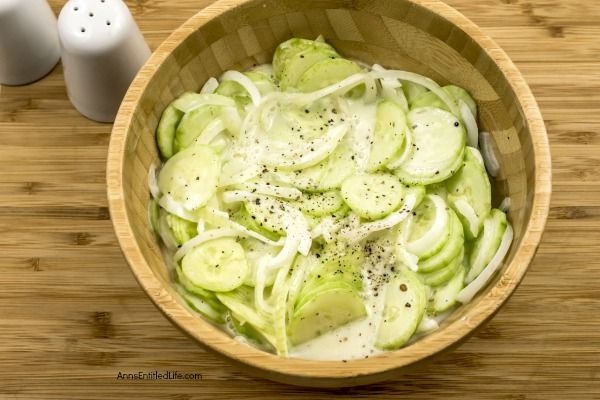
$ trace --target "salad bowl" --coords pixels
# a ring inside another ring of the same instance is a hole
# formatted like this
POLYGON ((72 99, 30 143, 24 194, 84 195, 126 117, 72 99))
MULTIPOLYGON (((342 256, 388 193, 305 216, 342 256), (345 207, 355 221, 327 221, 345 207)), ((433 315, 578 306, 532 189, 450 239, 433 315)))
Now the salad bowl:
POLYGON ((495 314, 515 290, 523 277, 540 242, 548 212, 551 186, 550 155, 545 127, 533 95, 518 70, 502 50, 475 25, 451 7, 435 0, 310 0, 306 1, 276 0, 220 0, 205 8, 174 32, 155 52, 134 80, 120 108, 112 133, 107 166, 108 199, 114 228, 124 255, 139 283, 154 303, 174 324, 201 344, 230 360, 252 374, 282 382, 304 386, 335 387, 362 385, 392 378, 430 361, 464 341, 495 314), (154 134, 163 111, 169 103, 186 91, 198 91, 207 80, 231 69, 244 70, 255 65, 269 62, 278 44, 292 37, 315 38, 321 35, 345 56, 367 63, 415 72, 428 76, 442 84, 452 83, 468 90, 477 102, 480 126, 490 133, 490 150, 497 155, 500 170, 492 184, 495 205, 508 196, 511 203, 508 217, 514 230, 514 241, 502 268, 471 302, 458 308, 440 324, 439 329, 403 348, 365 359, 336 361, 318 361, 279 357, 237 341, 188 309, 172 284, 148 216, 149 195, 147 180, 149 168, 160 161, 154 134))

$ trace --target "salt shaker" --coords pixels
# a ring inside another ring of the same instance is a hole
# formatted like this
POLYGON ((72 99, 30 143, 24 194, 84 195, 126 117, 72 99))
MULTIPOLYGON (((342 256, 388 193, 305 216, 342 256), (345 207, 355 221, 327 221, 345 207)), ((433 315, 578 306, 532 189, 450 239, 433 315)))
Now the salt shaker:
POLYGON ((46 0, 0 0, 0 84, 11 85, 21 85, 35 81, 49 73, 59 60, 60 54, 60 48, 57 30, 56 18, 46 0))
POLYGON ((69 0, 63 8, 58 18, 58 28, 62 49, 62 61, 64 69, 64 77, 69 99, 78 111, 90 119, 102 122, 110 122, 114 121, 120 104, 133 78, 150 55, 150 50, 125 3, 121 0, 69 0))

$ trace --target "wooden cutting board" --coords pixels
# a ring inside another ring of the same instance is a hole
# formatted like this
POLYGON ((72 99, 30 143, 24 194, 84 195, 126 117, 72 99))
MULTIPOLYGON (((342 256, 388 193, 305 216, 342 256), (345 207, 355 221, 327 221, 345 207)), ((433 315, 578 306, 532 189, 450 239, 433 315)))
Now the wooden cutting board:
MULTIPOLYGON (((515 295, 487 327, 460 348, 416 373, 370 387, 325 392, 285 386, 247 376, 186 338, 159 313, 138 286, 121 255, 110 222, 105 193, 105 160, 111 125, 91 122, 78 114, 67 99, 60 65, 40 82, 24 87, 1 87, 0 96, 0 399, 202 399, 325 398, 333 396, 390 399, 600 399, 600 22, 600 1, 448 0, 449 4, 462 11, 500 44, 523 72, 538 100, 548 128, 553 158, 554 192, 545 236, 531 269, 515 295), (119 373, 147 373, 171 371, 200 375, 181 380, 121 380, 119 373)), ((141 0, 127 1, 152 48, 156 48, 169 33, 210 1, 204 0, 141 0)), ((56 14, 65 1, 50 0, 56 14)))

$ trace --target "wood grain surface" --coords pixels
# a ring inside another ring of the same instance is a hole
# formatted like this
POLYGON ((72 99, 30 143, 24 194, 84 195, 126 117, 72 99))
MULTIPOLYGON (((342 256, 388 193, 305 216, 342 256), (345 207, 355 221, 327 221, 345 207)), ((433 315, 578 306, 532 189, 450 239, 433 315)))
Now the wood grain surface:
MULTIPOLYGON (((364 398, 587 399, 600 399, 600 287, 597 276, 600 270, 600 5, 590 1, 452 0, 447 2, 465 14, 499 43, 520 68, 536 96, 546 121, 553 154, 553 197, 547 229, 535 261, 515 295, 486 328, 454 352, 417 372, 392 381, 367 387, 328 392, 291 387, 249 377, 200 347, 175 328, 157 311, 138 286, 121 255, 109 221, 105 192, 105 160, 111 125, 90 122, 76 112, 67 100, 60 65, 43 80, 25 87, 1 87, 0 98, 0 277, 0 399, 202 399, 323 398, 335 396, 364 398), (119 381, 118 373, 173 371, 201 374, 203 379, 119 381)), ((210 1, 137 0, 128 2, 147 40, 153 49, 174 29, 210 1)), ((52 0, 52 5, 57 14, 64 1, 52 0)))

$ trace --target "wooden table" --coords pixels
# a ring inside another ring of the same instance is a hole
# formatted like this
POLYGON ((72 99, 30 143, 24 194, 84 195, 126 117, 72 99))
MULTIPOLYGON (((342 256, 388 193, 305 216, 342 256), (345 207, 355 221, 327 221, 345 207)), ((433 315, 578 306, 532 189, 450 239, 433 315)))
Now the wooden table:
MULTIPOLYGON (((453 353, 417 373, 369 387, 326 392, 290 387, 246 376, 183 335, 160 314, 138 286, 121 255, 110 222, 105 193, 105 160, 111 125, 91 122, 78 114, 67 99, 60 65, 43 80, 29 86, 1 88, 0 102, 0 399, 161 399, 320 398, 339 394, 345 397, 373 398, 448 399, 600 399, 600 26, 600 5, 597 1, 517 0, 448 0, 503 46, 524 74, 540 104, 550 136, 554 168, 554 192, 545 236, 533 265, 516 294, 486 328, 453 353), (166 381, 127 381, 117 379, 118 374, 154 370, 202 374, 202 380, 166 381)), ((154 49, 170 32, 210 1, 137 0, 128 2, 147 40, 154 49)), ((50 0, 57 14, 64 1, 50 0)))

